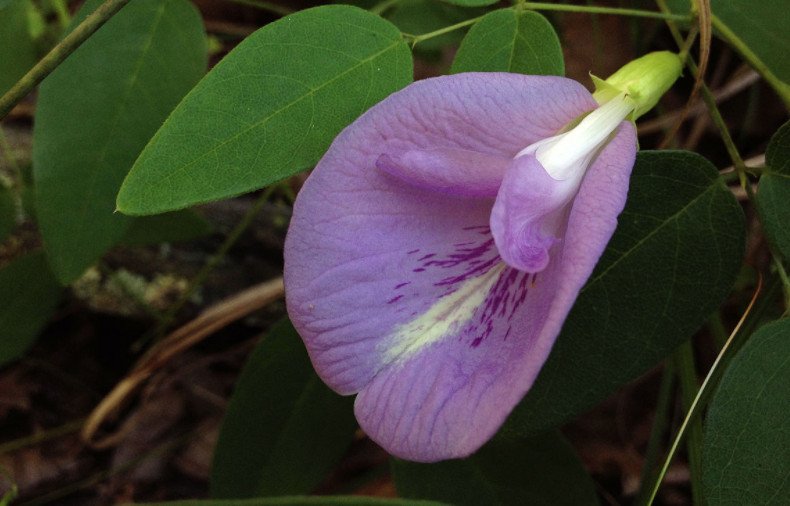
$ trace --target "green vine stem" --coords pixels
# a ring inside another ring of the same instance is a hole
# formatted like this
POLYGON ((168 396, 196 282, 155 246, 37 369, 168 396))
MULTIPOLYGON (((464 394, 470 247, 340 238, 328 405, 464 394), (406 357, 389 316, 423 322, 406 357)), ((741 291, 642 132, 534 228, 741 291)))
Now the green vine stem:
POLYGON ((14 106, 26 96, 48 75, 106 22, 131 0, 106 0, 101 6, 84 20, 46 55, 12 87, 9 91, 0 98, 0 121, 11 111, 14 106))
MULTIPOLYGON (((742 330, 747 319, 755 320, 761 317, 762 311, 752 312, 759 295, 762 291, 762 279, 760 278, 754 294, 743 315, 717 356, 687 410, 686 414, 669 450, 662 466, 650 490, 647 502, 648 506, 652 505, 657 495, 658 491, 679 446, 685 436, 688 429, 698 418, 713 389, 718 382, 720 365, 728 363, 732 354, 728 353, 731 348, 735 349, 733 342, 743 334, 742 330)), ((766 308, 761 304, 761 310, 766 308)))
POLYGON ((657 398, 656 408, 643 464, 640 481, 641 485, 639 494, 633 504, 640 505, 645 505, 650 491, 645 488, 645 484, 652 483, 659 473, 657 468, 664 439, 664 434, 668 427, 672 412, 674 387, 676 374, 674 361, 666 359, 657 398))
POLYGON ((434 31, 423 34, 415 35, 403 33, 403 36, 410 42, 413 49, 419 42, 440 36, 471 25, 480 20, 484 16, 478 16, 434 31))
MULTIPOLYGON (((712 121, 719 131, 723 143, 732 162, 739 179, 741 186, 744 190, 750 202, 755 203, 755 195, 747 174, 749 170, 740 154, 725 122, 717 106, 715 97, 704 81, 700 81, 700 93, 710 115, 712 121)), ((784 267, 781 257, 770 242, 768 244, 773 264, 782 282, 786 306, 790 311, 790 279, 784 267)), ((672 35, 679 47, 683 44, 682 36, 672 20, 666 21, 672 35)), ((699 70, 691 55, 686 55, 685 63, 696 80, 699 76, 699 70)), ((657 5, 664 12, 669 12, 665 0, 656 0, 657 5)), ((755 207, 761 222, 763 221, 757 206, 755 207)))
POLYGON ((724 38, 726 42, 738 52, 765 80, 774 89, 790 111, 790 84, 786 83, 777 77, 759 57, 719 18, 714 13, 711 20, 713 28, 724 38))
MULTIPOLYGON (((682 403, 685 412, 689 411, 699 388, 697 383, 698 378, 694 360, 694 353, 691 339, 680 346, 674 354, 673 358, 676 365, 682 403)), ((704 498, 701 481, 702 473, 702 425, 700 417, 695 417, 690 422, 686 444, 689 465, 692 496, 692 503, 697 506, 704 505, 704 498)))
POLYGON ((517 6, 532 10, 572 12, 581 13, 615 15, 648 18, 675 21, 690 21, 690 15, 677 14, 637 9, 608 7, 559 4, 539 2, 518 2, 517 6))
MULTIPOLYGON (((692 18, 688 15, 684 15, 637 9, 615 8, 607 7, 555 4, 539 2, 524 2, 520 1, 510 9, 521 9, 541 11, 556 11, 595 14, 615 15, 659 19, 670 21, 688 21, 692 18)), ((480 20, 484 16, 479 16, 428 33, 416 35, 404 33, 403 36, 409 41, 413 47, 420 42, 469 26, 480 20)), ((386 1, 379 5, 385 5, 386 1)))

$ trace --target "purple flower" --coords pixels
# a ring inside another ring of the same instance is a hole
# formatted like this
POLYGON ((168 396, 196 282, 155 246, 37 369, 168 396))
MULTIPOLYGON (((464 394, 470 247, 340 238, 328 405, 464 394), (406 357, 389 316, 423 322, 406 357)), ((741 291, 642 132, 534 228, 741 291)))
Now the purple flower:
POLYGON ((636 150, 635 128, 624 119, 635 107, 622 93, 599 108, 586 88, 571 79, 496 73, 469 73, 418 81, 373 107, 338 136, 299 193, 285 247, 285 275, 289 315, 304 340, 318 375, 340 394, 358 393, 354 410, 363 430, 390 453, 406 459, 427 462, 470 455, 491 437, 534 382, 578 294, 610 239, 625 201, 636 150), (574 122, 592 110, 580 124, 574 122))

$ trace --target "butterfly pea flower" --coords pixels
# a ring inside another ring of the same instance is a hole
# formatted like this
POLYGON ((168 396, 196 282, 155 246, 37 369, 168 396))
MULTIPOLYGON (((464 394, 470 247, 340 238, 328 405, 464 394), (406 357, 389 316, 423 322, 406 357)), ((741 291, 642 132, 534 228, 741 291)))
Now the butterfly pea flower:
POLYGON ((637 147, 635 128, 627 119, 651 96, 634 99, 640 90, 610 85, 600 106, 583 85, 567 78, 500 73, 466 73, 418 81, 380 102, 347 127, 336 139, 298 193, 285 246, 286 301, 290 318, 302 337, 318 375, 339 394, 357 394, 354 411, 363 430, 391 454, 410 460, 426 462, 468 456, 490 439, 535 380, 575 300, 616 228, 618 216, 624 206, 637 147))

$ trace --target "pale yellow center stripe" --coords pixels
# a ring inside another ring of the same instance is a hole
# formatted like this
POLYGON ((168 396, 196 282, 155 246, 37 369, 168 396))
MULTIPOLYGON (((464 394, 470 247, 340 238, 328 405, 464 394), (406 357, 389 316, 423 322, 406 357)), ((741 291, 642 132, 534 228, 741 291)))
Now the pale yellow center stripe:
POLYGON ((456 331, 463 325, 470 321, 478 307, 482 304, 505 267, 504 263, 500 262, 483 275, 464 281, 456 291, 438 300, 426 311, 412 320, 400 325, 394 329, 389 338, 384 340, 382 355, 385 363, 406 360, 425 347, 437 342, 456 331))

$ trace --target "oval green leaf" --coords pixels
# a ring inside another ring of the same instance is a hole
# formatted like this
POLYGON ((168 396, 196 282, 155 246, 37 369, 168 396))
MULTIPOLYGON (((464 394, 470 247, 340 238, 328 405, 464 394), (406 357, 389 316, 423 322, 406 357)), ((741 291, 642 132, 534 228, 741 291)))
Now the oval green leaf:
POLYGON ((370 106, 412 81, 411 54, 398 29, 378 16, 352 6, 323 6, 302 11, 270 24, 254 33, 224 58, 179 105, 143 152, 125 181, 118 196, 118 209, 127 214, 151 214, 227 197, 259 188, 314 165, 337 134, 370 106))
MULTIPOLYGON (((115 196, 124 177, 145 145, 175 105, 205 72, 206 62, 205 36, 200 15, 192 4, 185 0, 135 0, 121 10, 54 71, 41 85, 35 122, 33 157, 37 213, 49 261, 58 278, 65 284, 74 280, 105 251, 122 238, 131 222, 130 218, 114 213, 115 196)), ((74 21, 73 26, 102 2, 93 0, 84 7, 74 21)))
POLYGON ((62 297, 62 288, 49 269, 42 253, 36 253, 17 258, 0 270, 0 365, 20 357, 31 345, 52 315, 62 297))
POLYGON ((769 143, 766 153, 767 171, 760 179, 757 197, 757 204, 765 231, 772 244, 779 250, 785 260, 790 260, 790 229, 788 225, 790 221, 790 122, 787 122, 778 130, 769 143))
POLYGON ((357 427, 350 397, 340 397, 323 384, 314 371, 302 341, 289 321, 284 319, 274 327, 252 353, 240 376, 223 423, 214 456, 211 480, 211 495, 217 498, 237 498, 309 493, 322 481, 348 448, 357 427))
POLYGON ((453 62, 451 72, 455 73, 476 71, 495 72, 511 72, 536 75, 564 75, 564 60, 558 36, 547 19, 539 13, 528 11, 519 11, 512 9, 501 9, 488 14, 475 24, 463 40, 453 62))
POLYGON ((703 442, 703 466, 702 483, 708 505, 725 506, 787 504, 790 497, 790 375, 790 320, 784 319, 764 326, 754 334, 728 367, 712 400, 707 417, 703 442))
POLYGON ((508 420, 511 429, 522 432, 537 432, 560 424, 604 399, 619 387, 651 368, 696 331, 727 295, 741 266, 745 243, 744 219, 741 207, 719 177, 715 167, 699 155, 682 151, 649 151, 639 153, 632 177, 628 200, 615 233, 592 275, 580 294, 547 361, 530 391, 508 420))
POLYGON ((581 506, 598 504, 593 482, 578 459, 573 449, 558 432, 550 432, 530 439, 495 439, 487 444, 470 458, 430 464, 421 464, 397 460, 391 461, 398 495, 408 498, 424 498, 442 501, 459 506, 489 505, 494 506, 548 505, 557 506, 581 506))

